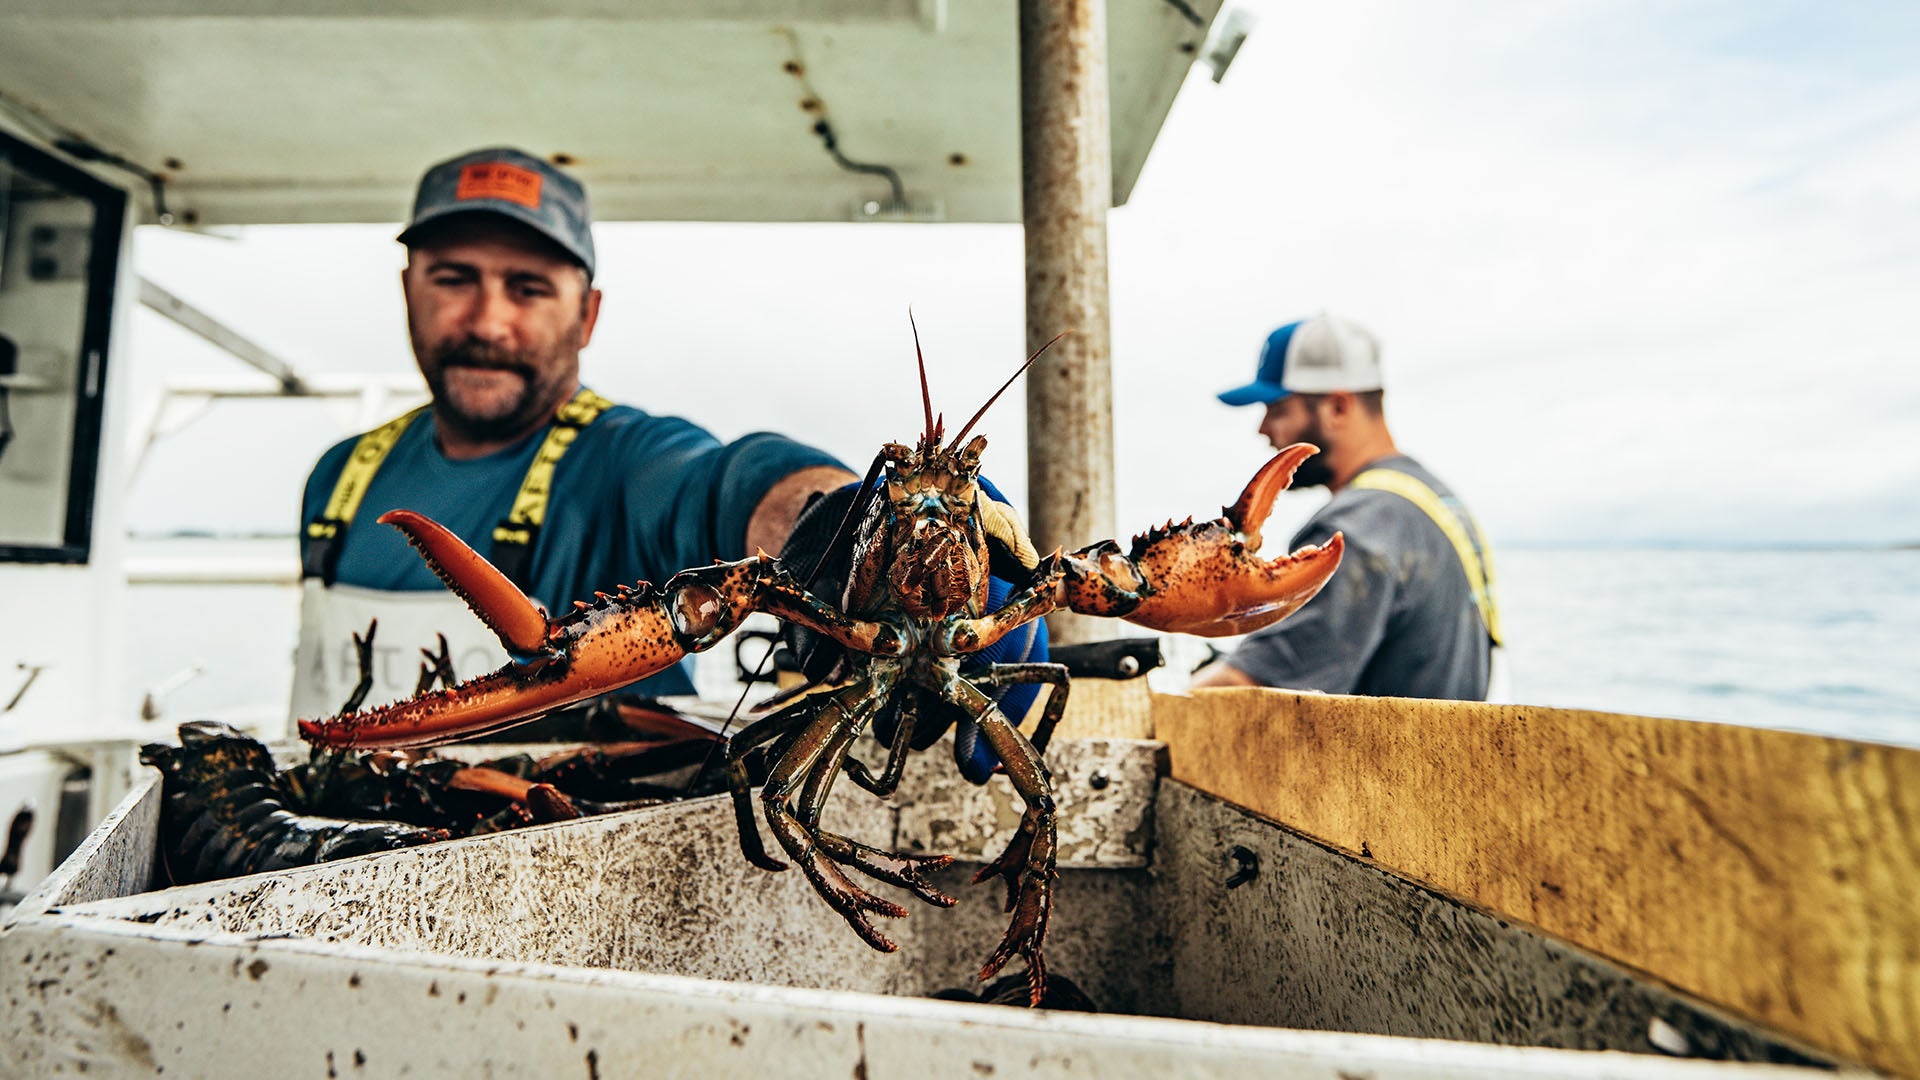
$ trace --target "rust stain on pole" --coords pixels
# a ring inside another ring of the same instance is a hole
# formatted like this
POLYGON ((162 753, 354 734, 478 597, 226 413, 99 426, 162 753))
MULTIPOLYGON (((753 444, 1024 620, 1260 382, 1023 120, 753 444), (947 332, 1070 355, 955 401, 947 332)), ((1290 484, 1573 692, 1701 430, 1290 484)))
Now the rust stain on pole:
MULTIPOLYGON (((1026 378, 1031 532, 1039 550, 1072 549, 1115 535, 1110 331, 1107 256, 1107 213, 1112 203, 1105 0, 1019 0, 1019 20, 1027 336, 1029 352, 1065 329, 1072 332, 1040 359, 1026 378)), ((1082 641, 1113 636, 1100 622, 1062 613, 1050 617, 1050 632, 1058 642, 1082 641)))

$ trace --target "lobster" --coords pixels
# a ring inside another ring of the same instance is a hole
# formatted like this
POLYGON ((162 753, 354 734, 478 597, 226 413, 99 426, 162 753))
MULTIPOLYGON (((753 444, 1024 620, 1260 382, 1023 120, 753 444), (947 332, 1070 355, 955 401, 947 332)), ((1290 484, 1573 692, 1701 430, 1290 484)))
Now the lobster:
POLYGON ((184 884, 324 862, 356 855, 657 804, 686 796, 690 785, 675 780, 702 772, 711 739, 684 737, 660 741, 609 743, 536 757, 523 753, 476 764, 409 753, 330 754, 282 769, 265 745, 223 722, 193 721, 179 726, 179 746, 156 742, 143 748, 140 758, 160 771, 164 782, 161 818, 163 869, 168 883, 184 884))
POLYGON ((1065 668, 1042 664, 1001 666, 963 678, 960 661, 1055 608, 1125 620, 1157 630, 1218 636, 1244 633, 1280 620, 1310 600, 1336 571, 1344 547, 1341 535, 1270 561, 1259 556, 1261 527, 1295 471, 1318 448, 1296 443, 1269 460, 1219 519, 1151 528, 1123 552, 1114 540, 1040 558, 1012 511, 984 495, 979 476, 986 438, 968 435, 994 402, 1045 349, 1035 352, 949 442, 934 412, 916 332, 925 425, 915 446, 889 442, 877 454, 830 545, 852 536, 851 564, 841 596, 821 598, 808 589, 812 577, 767 554, 680 571, 663 585, 621 586, 555 620, 449 530, 421 514, 393 509, 378 519, 401 530, 436 573, 500 638, 513 659, 497 672, 381 707, 298 724, 305 740, 329 747, 414 747, 494 731, 626 686, 723 640, 752 612, 770 612, 845 651, 832 680, 737 734, 728 747, 727 772, 745 858, 770 872, 788 868, 767 853, 751 810, 749 757, 766 764, 759 800, 767 827, 827 903, 873 948, 895 949, 868 916, 905 917, 907 908, 858 887, 843 866, 941 907, 956 904, 925 877, 953 857, 888 852, 821 828, 821 810, 839 772, 883 799, 897 787, 914 734, 930 711, 968 718, 993 751, 1025 807, 1016 834, 1001 855, 981 868, 973 881, 1003 878, 1012 922, 978 976, 985 983, 1017 954, 1025 959, 1029 1003, 1039 1005, 1046 990, 1043 947, 1056 869, 1055 807, 1042 754, 1066 704, 1065 668), (986 689, 1041 682, 1052 687, 1030 737, 1000 711, 986 689), (875 716, 890 707, 902 710, 880 776, 848 753, 875 716), (1024 578, 1000 606, 988 611, 989 565, 1018 567, 1024 578))
POLYGON ((354 820, 305 812, 265 745, 228 725, 213 721, 194 721, 179 726, 180 746, 152 743, 142 749, 142 761, 159 769, 163 777, 162 842, 163 865, 170 883, 183 884, 304 865, 442 840, 452 835, 448 830, 388 821, 354 820))

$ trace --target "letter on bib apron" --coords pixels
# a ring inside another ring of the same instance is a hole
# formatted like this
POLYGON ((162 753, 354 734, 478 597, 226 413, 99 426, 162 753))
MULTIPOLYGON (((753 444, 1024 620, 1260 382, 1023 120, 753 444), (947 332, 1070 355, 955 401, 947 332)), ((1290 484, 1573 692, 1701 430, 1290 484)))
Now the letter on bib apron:
POLYGON ((477 618, 460 598, 448 591, 391 592, 341 585, 328 588, 312 577, 303 582, 301 629, 296 655, 292 703, 293 717, 310 719, 335 715, 359 682, 359 666, 353 636, 365 633, 371 620, 378 619, 373 658, 374 683, 363 704, 370 707, 412 696, 418 681, 423 649, 438 650, 438 634, 445 634, 455 673, 462 681, 500 668, 509 659, 497 636, 477 618))

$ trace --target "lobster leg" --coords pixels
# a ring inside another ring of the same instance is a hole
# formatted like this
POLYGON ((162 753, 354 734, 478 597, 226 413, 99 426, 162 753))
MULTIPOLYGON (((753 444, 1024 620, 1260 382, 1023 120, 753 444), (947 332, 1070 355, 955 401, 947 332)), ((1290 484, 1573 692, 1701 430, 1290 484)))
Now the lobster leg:
POLYGON ((811 702, 803 702, 750 725, 730 740, 727 758, 727 778, 743 855, 754 865, 772 872, 784 871, 788 865, 770 856, 762 843, 751 805, 751 780, 746 762, 747 756, 758 746, 791 733, 800 725, 815 718, 817 707, 811 702))
MULTIPOLYGON (((1019 685, 1042 684, 1051 687, 1030 741, 1036 753, 1045 753, 1055 727, 1063 715, 1070 689, 1069 677, 1065 665, 1046 663, 997 664, 983 673, 968 678, 976 687, 995 688, 1019 685)), ((1008 720, 1017 724, 1013 717, 1008 720)))
POLYGON ((1130 553, 1123 554, 1116 543, 1106 540, 1066 556, 1062 600, 1071 610, 1084 614, 1115 617, 1160 630, 1216 637, 1248 632, 1281 620, 1313 598, 1337 569, 1344 546, 1341 534, 1274 560, 1260 558, 1261 532, 1276 496, 1288 486, 1297 467, 1319 448, 1301 442, 1283 449, 1254 476, 1237 501, 1213 521, 1163 525, 1135 538, 1130 553))
POLYGON ((858 786, 881 798, 890 797, 897 789, 903 774, 918 717, 917 700, 910 693, 902 698, 901 713, 881 776, 875 779, 864 763, 851 759, 845 760, 843 768, 858 786))
POLYGON ((857 869, 873 878, 907 890, 928 903, 941 907, 954 907, 958 902, 957 898, 942 893, 921 875, 926 872, 944 868, 954 862, 951 855, 903 855, 883 850, 827 831, 815 831, 815 839, 821 849, 837 862, 857 869))
POLYGON ((867 717, 855 716, 854 723, 840 725, 830 732, 813 764, 801 774, 802 781, 796 803, 795 815, 801 825, 818 838, 818 828, 827 798, 838 776, 852 744, 866 724, 867 717))
POLYGON ((1001 607, 986 615, 972 618, 956 616, 943 619, 930 634, 930 643, 936 655, 952 656, 976 652, 994 644, 1007 634, 1034 619, 1047 614, 1058 606, 1058 598, 1066 585, 1068 569, 1057 552, 1039 563, 1031 580, 1024 588, 1008 597, 1001 607))
POLYGON ((436 682, 449 690, 457 685, 458 680, 454 672, 448 643, 444 634, 437 634, 438 652, 423 647, 420 651, 423 656, 415 690, 416 696, 432 689, 436 682))
POLYGON ((356 712, 364 701, 374 682, 372 661, 374 640, 378 624, 377 618, 370 621, 364 636, 358 633, 353 634, 359 677, 355 687, 341 708, 342 713, 356 712))
POLYGON ((977 883, 996 876, 1004 878, 1008 890, 1006 909, 1014 914, 1007 932, 978 975, 981 981, 992 978, 1017 952, 1027 960, 1030 1004, 1037 1005, 1045 993, 1045 968, 1042 950, 1050 910, 1052 881, 1057 875, 1055 805, 1051 794, 1050 775, 1034 747, 988 697, 956 675, 929 687, 973 716, 1004 767, 1025 808, 1017 834, 1000 856, 980 869, 973 880, 977 883))
MULTIPOLYGON (((377 617, 369 620, 365 634, 354 633, 352 638, 355 649, 359 680, 340 709, 343 714, 358 710, 373 686, 373 645, 378 626, 377 617)), ((326 749, 317 745, 310 749, 308 774, 314 778, 313 805, 322 805, 330 793, 331 781, 337 774, 346 752, 342 749, 326 749)), ((300 782, 289 779, 297 792, 300 782)))
POLYGON ((906 908, 873 895, 855 885, 815 840, 814 833, 789 805, 843 728, 857 729, 865 718, 885 700, 897 677, 897 672, 880 666, 868 677, 837 692, 776 764, 760 795, 766 820, 774 835, 822 896, 871 947, 884 952, 896 951, 897 945, 874 928, 864 913, 904 918, 906 908))
POLYGON ((852 867, 875 879, 908 890, 921 899, 941 907, 953 907, 958 900, 938 891, 921 874, 948 866, 954 860, 948 855, 905 856, 883 850, 819 828, 820 817, 828 795, 847 758, 847 754, 866 721, 862 717, 857 724, 840 727, 813 767, 808 771, 797 816, 821 850, 838 863, 852 867))

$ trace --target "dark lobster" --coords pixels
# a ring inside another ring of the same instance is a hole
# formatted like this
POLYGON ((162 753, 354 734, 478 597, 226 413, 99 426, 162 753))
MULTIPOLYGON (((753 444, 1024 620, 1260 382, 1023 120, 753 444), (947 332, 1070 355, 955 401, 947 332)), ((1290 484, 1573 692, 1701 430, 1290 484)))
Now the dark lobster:
POLYGON ((179 726, 180 745, 150 744, 142 750, 142 760, 160 770, 163 778, 162 851, 168 882, 183 884, 305 865, 447 839, 451 832, 393 821, 357 820, 306 813, 266 747, 226 724, 199 720, 179 726))
POLYGON ((418 514, 395 509, 379 519, 401 529, 445 583, 493 629, 516 659, 493 674, 394 704, 299 726, 304 739, 328 746, 411 747, 493 731, 631 684, 723 639, 756 610, 797 624, 846 650, 835 684, 795 701, 732 739, 727 762, 746 857, 770 871, 787 868, 763 848, 748 799, 750 753, 771 762, 759 797, 768 828, 818 891, 866 942, 885 952, 896 947, 867 920, 870 914, 900 918, 907 909, 855 886, 844 866, 944 907, 957 902, 934 888, 924 875, 951 862, 950 855, 896 855, 820 828, 821 809, 839 772, 884 798, 897 784, 922 705, 969 717, 999 759, 1025 807, 1016 837, 974 880, 1005 879, 1012 925, 979 974, 989 980, 1017 952, 1026 959, 1030 1002, 1039 1003, 1046 987, 1042 950, 1055 874, 1055 808, 1041 755, 1066 702, 1064 668, 1028 664, 962 678, 960 660, 1054 609, 1125 619, 1157 630, 1215 636, 1243 633, 1280 620, 1311 599, 1339 566, 1342 537, 1270 561, 1259 556, 1261 526, 1298 465, 1317 449, 1296 443, 1269 460, 1221 519, 1150 529, 1124 553, 1112 540, 1040 559, 1013 514, 984 495, 977 480, 985 437, 966 438, 999 392, 946 445, 931 406, 921 359, 925 428, 916 447, 890 443, 879 452, 841 529, 855 524, 851 573, 841 597, 811 594, 804 579, 764 552, 743 560, 684 570, 659 588, 642 582, 553 620, 449 530, 418 514), (1041 681, 1053 687, 1029 740, 980 688, 1041 681), (915 713, 899 721, 881 776, 847 754, 875 715, 894 702, 915 713), (1026 578, 997 610, 987 611, 989 562, 1020 567, 1026 578))
POLYGON ((179 726, 180 745, 148 744, 140 757, 163 774, 162 847, 166 882, 184 884, 306 865, 368 853, 662 803, 686 796, 691 775, 700 794, 719 791, 717 771, 704 768, 710 737, 604 744, 536 757, 523 753, 476 764, 406 752, 313 755, 315 759, 280 769, 266 745, 224 723, 197 720, 179 726))

